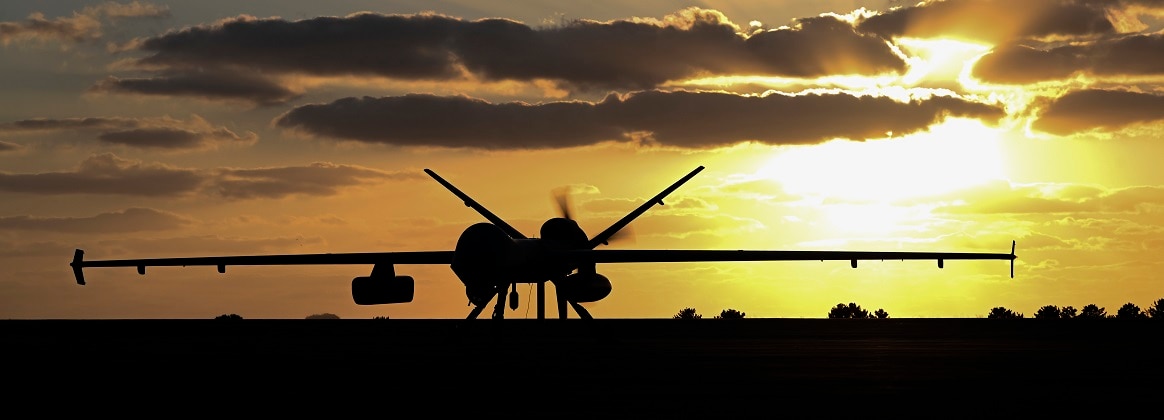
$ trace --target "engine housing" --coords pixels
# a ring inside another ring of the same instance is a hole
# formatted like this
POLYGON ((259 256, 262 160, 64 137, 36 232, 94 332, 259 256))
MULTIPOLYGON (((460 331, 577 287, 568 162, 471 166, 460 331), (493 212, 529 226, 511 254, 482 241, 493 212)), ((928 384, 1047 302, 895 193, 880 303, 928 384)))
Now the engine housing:
POLYGON ((394 276, 392 277, 355 277, 352 282, 352 293, 355 303, 359 305, 374 305, 412 302, 414 295, 414 279, 410 276, 394 276))
POLYGON ((562 288, 569 301, 578 302, 592 302, 600 300, 609 295, 612 289, 612 286, 608 278, 598 273, 575 273, 565 277, 562 288))

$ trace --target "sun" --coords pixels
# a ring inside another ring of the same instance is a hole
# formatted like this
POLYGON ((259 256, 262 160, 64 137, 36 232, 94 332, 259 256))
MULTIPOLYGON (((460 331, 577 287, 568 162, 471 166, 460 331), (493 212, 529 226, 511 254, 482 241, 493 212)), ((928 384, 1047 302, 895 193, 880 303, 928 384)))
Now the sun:
POLYGON ((992 46, 963 41, 947 39, 930 39, 908 38, 903 37, 895 40, 897 46, 907 56, 906 60, 909 64, 909 70, 901 77, 901 83, 907 86, 916 86, 926 81, 951 82, 956 81, 963 85, 967 84, 968 70, 978 58, 990 51, 992 46))
POLYGON ((928 131, 892 139, 881 139, 862 142, 838 140, 815 146, 780 148, 760 171, 758 176, 779 181, 789 193, 805 196, 847 200, 887 202, 915 197, 940 194, 1004 178, 1000 131, 973 119, 952 118, 932 127, 928 131))

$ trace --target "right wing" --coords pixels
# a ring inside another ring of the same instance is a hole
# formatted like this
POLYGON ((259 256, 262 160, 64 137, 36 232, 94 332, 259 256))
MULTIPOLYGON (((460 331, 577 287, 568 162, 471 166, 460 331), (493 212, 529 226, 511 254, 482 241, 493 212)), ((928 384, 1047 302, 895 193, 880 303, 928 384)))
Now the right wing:
POLYGON ((785 250, 577 250, 557 251, 551 255, 578 263, 632 263, 655 262, 702 262, 733 261, 777 261, 848 260, 855 269, 859 260, 936 260, 939 268, 944 268, 944 260, 1009 260, 1011 265, 1010 276, 1014 277, 1015 244, 1013 240, 1011 253, 926 252, 878 251, 807 251, 785 250))
POLYGON ((454 251, 379 252, 363 253, 296 254, 274 255, 218 256, 139 259, 103 260, 87 261, 83 260, 84 250, 76 249, 71 264, 78 285, 85 285, 82 269, 86 267, 137 267, 138 274, 144 274, 147 266, 217 266, 219 272, 224 273, 226 266, 241 265, 324 265, 365 264, 369 265, 384 264, 451 264, 454 251))

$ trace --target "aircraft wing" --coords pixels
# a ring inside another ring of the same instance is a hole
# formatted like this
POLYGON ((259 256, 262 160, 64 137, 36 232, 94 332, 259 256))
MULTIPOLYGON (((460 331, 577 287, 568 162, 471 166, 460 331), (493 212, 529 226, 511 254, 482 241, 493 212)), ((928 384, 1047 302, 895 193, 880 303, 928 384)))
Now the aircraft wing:
POLYGON ((142 259, 102 260, 87 261, 83 259, 84 250, 76 249, 71 265, 78 284, 85 284, 82 269, 86 267, 137 267, 138 274, 144 274, 146 267, 157 266, 217 266, 219 272, 225 272, 225 266, 244 265, 304 265, 383 264, 452 264, 453 251, 378 252, 364 253, 291 254, 283 255, 219 256, 142 259))
POLYGON ((1013 263, 1016 258, 1013 240, 1011 253, 926 252, 874 251, 808 251, 786 250, 578 250, 560 251, 558 255, 562 258, 583 263, 632 263, 655 262, 706 262, 729 261, 775 261, 848 260, 855 269, 859 260, 936 260, 939 268, 944 268, 944 260, 1011 260, 1011 275, 1013 279, 1013 263))

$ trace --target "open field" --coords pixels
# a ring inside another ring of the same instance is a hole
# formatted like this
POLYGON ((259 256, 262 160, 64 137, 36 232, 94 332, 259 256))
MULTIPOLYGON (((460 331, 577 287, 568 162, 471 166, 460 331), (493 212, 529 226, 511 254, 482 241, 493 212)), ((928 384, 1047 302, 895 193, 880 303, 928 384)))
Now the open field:
POLYGON ((502 320, 242 320, 0 321, 9 368, 6 381, 29 389, 52 390, 56 395, 155 399, 218 398, 274 391, 275 400, 250 400, 252 409, 285 410, 306 402, 284 399, 289 395, 310 395, 312 402, 332 401, 348 409, 363 405, 388 409, 439 395, 444 403, 429 409, 473 412, 550 410, 572 413, 719 414, 738 412, 778 414, 786 412, 856 415, 879 409, 905 413, 936 409, 1003 414, 1017 405, 1026 412, 1063 411, 1081 407, 1101 408, 1107 413, 1156 406, 1164 399, 1164 322, 949 319, 833 320, 823 319, 668 320, 502 320))

